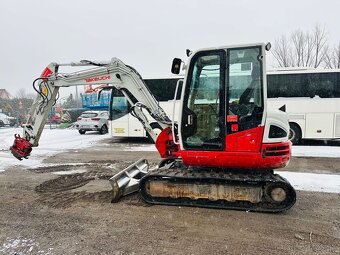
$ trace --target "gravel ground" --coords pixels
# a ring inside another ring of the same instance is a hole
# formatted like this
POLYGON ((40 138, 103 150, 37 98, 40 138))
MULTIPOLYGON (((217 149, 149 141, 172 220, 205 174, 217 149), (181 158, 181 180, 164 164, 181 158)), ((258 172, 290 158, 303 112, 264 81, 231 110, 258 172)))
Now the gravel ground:
MULTIPOLYGON (((150 162, 151 166, 155 166, 160 159, 156 152, 123 151, 126 147, 143 146, 144 140, 116 140, 108 139, 90 148, 79 150, 72 150, 49 157, 43 162, 50 165, 36 169, 25 169, 18 167, 0 173, 0 254, 340 254, 340 193, 297 192, 297 202, 293 208, 284 213, 276 214, 170 206, 148 206, 135 194, 124 198, 118 203, 110 203, 111 194, 108 178, 139 158, 147 158, 150 162)), ((340 158, 313 158, 295 157, 285 170, 291 171, 340 174, 338 169, 340 158)))

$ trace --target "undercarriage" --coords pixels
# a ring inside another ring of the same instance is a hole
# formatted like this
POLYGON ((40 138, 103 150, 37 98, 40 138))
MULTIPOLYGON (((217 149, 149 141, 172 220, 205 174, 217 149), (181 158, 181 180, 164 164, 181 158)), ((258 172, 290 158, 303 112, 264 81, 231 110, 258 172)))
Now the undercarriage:
MULTIPOLYGON (((287 210, 295 204, 296 198, 296 194, 294 189, 289 182, 279 175, 273 173, 273 170, 235 169, 207 168, 197 167, 186 167, 179 160, 166 159, 160 164, 158 169, 154 171, 139 173, 135 176, 139 179, 139 192, 144 201, 151 204, 160 204, 182 206, 192 206, 225 209, 231 209, 262 212, 279 212, 287 210)), ((118 188, 118 184, 114 193, 114 197, 119 198, 123 193, 123 187, 118 188)), ((138 167, 130 166, 129 171, 136 174, 138 167)), ((130 186, 128 189, 130 194, 133 189, 130 186)), ((136 184, 136 180, 132 182, 136 184)), ((143 162, 145 168, 145 161, 143 162)))

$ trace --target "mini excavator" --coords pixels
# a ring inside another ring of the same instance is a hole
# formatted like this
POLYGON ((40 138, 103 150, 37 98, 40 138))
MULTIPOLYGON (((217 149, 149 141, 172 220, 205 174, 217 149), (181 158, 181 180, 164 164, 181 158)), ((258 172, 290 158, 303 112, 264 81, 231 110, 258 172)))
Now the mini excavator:
POLYGON ((180 113, 178 122, 171 121, 143 81, 141 75, 132 67, 115 58, 107 62, 95 62, 86 60, 64 64, 51 63, 33 83, 37 96, 32 106, 27 123, 33 123, 24 125, 23 136, 16 135, 14 143, 10 148, 13 155, 20 160, 29 157, 33 147, 37 146, 49 112, 56 101, 59 88, 80 85, 96 85, 109 84, 104 89, 118 89, 127 99, 132 113, 142 124, 149 135, 155 142, 156 148, 163 159, 156 170, 148 171, 148 162, 142 158, 110 179, 113 190, 113 200, 116 201, 122 196, 139 190, 141 196, 147 203, 186 206, 193 206, 266 212, 280 212, 291 208, 296 200, 296 192, 287 180, 274 173, 274 169, 286 167, 291 157, 291 143, 288 138, 289 126, 284 107, 273 111, 267 111, 266 53, 270 48, 270 44, 252 44, 201 49, 194 52, 187 50, 188 60, 187 66, 181 59, 175 58, 172 64, 172 73, 177 74, 185 70, 180 103, 180 113), (90 68, 72 73, 58 73, 60 66, 89 66, 90 68), (155 132, 145 111, 159 124, 161 132, 155 132))

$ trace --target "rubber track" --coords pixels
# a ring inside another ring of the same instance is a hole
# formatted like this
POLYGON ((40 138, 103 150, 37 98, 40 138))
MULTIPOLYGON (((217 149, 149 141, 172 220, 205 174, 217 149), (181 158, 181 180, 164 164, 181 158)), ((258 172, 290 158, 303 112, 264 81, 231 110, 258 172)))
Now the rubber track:
POLYGON ((296 198, 296 193, 294 189, 287 180, 277 174, 274 174, 272 170, 263 171, 253 170, 229 170, 199 168, 188 168, 173 164, 170 166, 165 166, 149 173, 140 180, 140 193, 142 197, 147 203, 156 204, 174 205, 179 206, 191 206, 212 208, 241 210, 263 212, 281 212, 289 209, 295 204, 296 198), (155 197, 151 197, 146 190, 146 183, 150 181, 159 181, 161 180, 173 183, 195 183, 214 184, 241 185, 261 187, 264 189, 269 185, 279 185, 285 189, 287 196, 286 200, 282 202, 275 202, 270 199, 264 194, 261 201, 257 203, 253 203, 245 201, 237 201, 233 202, 222 200, 213 201, 208 199, 173 198, 155 197))

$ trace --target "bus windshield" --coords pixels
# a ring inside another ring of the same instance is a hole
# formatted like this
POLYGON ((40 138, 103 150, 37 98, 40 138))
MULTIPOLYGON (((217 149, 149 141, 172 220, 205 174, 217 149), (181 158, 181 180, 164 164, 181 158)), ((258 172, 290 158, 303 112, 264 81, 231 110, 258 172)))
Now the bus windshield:
POLYGON ((127 100, 123 94, 118 90, 114 88, 112 91, 111 97, 110 110, 110 115, 109 120, 115 120, 124 116, 127 114, 128 114, 128 110, 129 108, 127 100))

